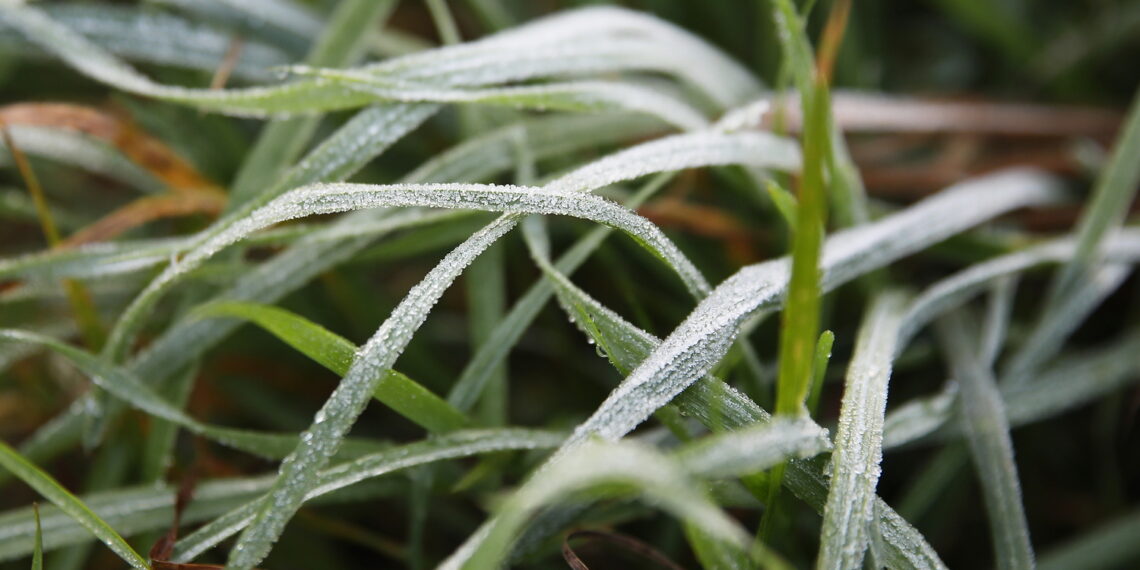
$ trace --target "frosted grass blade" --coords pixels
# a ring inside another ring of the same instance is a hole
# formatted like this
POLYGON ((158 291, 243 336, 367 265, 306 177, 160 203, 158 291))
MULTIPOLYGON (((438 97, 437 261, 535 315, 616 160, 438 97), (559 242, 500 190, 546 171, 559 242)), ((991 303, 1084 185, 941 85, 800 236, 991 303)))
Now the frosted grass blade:
MULTIPOLYGON (((606 400, 590 418, 576 429, 569 446, 596 434, 608 440, 621 437, 713 367, 726 352, 744 318, 760 309, 773 308, 785 293, 788 277, 787 259, 782 259, 743 268, 720 285, 685 320, 606 400)), ((1033 171, 1008 171, 962 183, 877 222, 835 234, 826 241, 822 258, 823 288, 829 290, 857 276, 1014 208, 1050 203, 1060 198, 1052 181, 1033 171)))
MULTIPOLYGON (((1054 416, 1087 403, 1137 381, 1136 374, 1140 367, 1132 357, 1140 347, 1140 335, 1133 332, 1094 352, 1061 357, 1038 375, 1032 383, 1016 387, 1003 387, 1002 392, 1009 421, 1012 426, 1020 426, 1054 416)), ((933 434, 944 436, 960 436, 960 428, 949 423, 953 417, 955 392, 943 392, 933 396, 912 400, 893 409, 887 418, 883 445, 888 448, 902 446, 933 434)))
POLYGON ((672 456, 692 473, 705 477, 738 477, 760 472, 790 458, 809 458, 833 448, 826 430, 811 421, 781 419, 733 430, 717 433, 697 440, 678 449, 672 456))
POLYGON ((143 570, 148 570, 150 566, 146 559, 142 558, 118 533, 101 519, 76 497, 64 488, 49 475, 23 457, 5 443, 0 442, 0 466, 11 472, 82 525, 92 534, 101 540, 117 555, 131 566, 143 570))
MULTIPOLYGON (((369 455, 325 469, 316 478, 316 484, 306 495, 305 499, 310 500, 368 479, 438 461, 500 451, 542 449, 552 448, 562 440, 565 435, 557 433, 513 428, 460 431, 369 455)), ((203 552, 236 533, 250 523, 258 512, 271 502, 269 495, 264 495, 231 511, 177 542, 173 559, 178 562, 189 562, 203 552)))
POLYGON ((1022 503, 1022 498, 1004 406, 995 381, 991 373, 981 367, 970 347, 966 325, 961 315, 954 313, 939 320, 939 331, 956 379, 961 387, 959 413, 978 477, 981 483, 997 559, 997 567, 1007 569, 1028 569, 1034 566, 1034 557, 1022 503))
MULTIPOLYGON (((1076 241, 1071 238, 1060 238, 973 265, 930 286, 913 300, 900 334, 899 346, 904 348, 918 331, 934 318, 965 303, 996 280, 1043 264, 1063 262, 1072 258, 1076 250, 1076 241)), ((1103 247, 1104 260, 1111 262, 1134 263, 1140 260, 1140 230, 1126 229, 1105 240, 1103 247)))
MULTIPOLYGON (((271 121, 263 129, 232 182, 227 210, 234 210, 258 194, 274 192, 273 183, 302 152, 316 130, 322 118, 318 115, 271 121)), ((306 60, 308 64, 338 67, 350 65, 359 61, 369 30, 387 15, 395 3, 390 0, 351 0, 337 5, 320 35, 311 47, 306 60)), ((260 0, 249 3, 239 3, 248 9, 258 4, 260 0)))
POLYGON ((868 529, 875 518, 875 491, 881 471, 883 424, 887 400, 888 384, 906 298, 896 291, 879 294, 873 302, 860 326, 854 354, 847 374, 834 449, 831 456, 831 485, 824 513, 820 552, 816 564, 817 568, 861 568, 870 537, 868 529))

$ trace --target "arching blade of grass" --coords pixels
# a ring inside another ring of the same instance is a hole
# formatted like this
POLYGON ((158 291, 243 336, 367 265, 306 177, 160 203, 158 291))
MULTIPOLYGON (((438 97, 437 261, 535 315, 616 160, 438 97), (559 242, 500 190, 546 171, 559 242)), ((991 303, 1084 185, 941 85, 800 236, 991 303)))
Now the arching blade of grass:
POLYGON ((888 383, 894 358, 898 332, 905 306, 905 296, 896 292, 887 292, 876 298, 860 326, 854 354, 847 374, 834 449, 831 458, 831 485, 824 514, 820 553, 816 563, 818 568, 861 568, 870 538, 868 528, 873 521, 875 491, 881 471, 883 424, 886 407, 888 383))
POLYGON ((939 320, 939 331, 956 379, 961 387, 959 413, 984 495, 998 567, 1008 569, 1028 569, 1034 566, 1034 557, 1027 525, 1004 405, 992 374, 981 367, 970 346, 970 339, 965 319, 956 312, 939 320))
POLYGON ((49 475, 23 457, 5 443, 0 442, 0 466, 12 473, 73 518, 104 543, 117 555, 131 566, 143 570, 148 570, 150 566, 117 532, 96 515, 81 501, 64 488, 49 475))
POLYGON ((614 487, 624 490, 631 487, 682 520, 697 526, 709 536, 745 551, 748 540, 746 533, 716 505, 705 496, 677 463, 651 449, 628 442, 616 443, 591 442, 581 446, 565 456, 558 469, 547 471, 550 476, 533 478, 512 495, 497 512, 494 523, 487 532, 479 534, 442 564, 440 568, 494 568, 502 563, 512 542, 531 514, 541 507, 573 494, 580 497, 584 491, 598 498, 612 496, 614 487))
MULTIPOLYGON (((304 354, 341 376, 347 372, 357 352, 357 347, 346 339, 298 315, 277 307, 239 302, 221 302, 204 305, 193 312, 199 317, 233 317, 250 321, 265 329, 304 354)), ((422 385, 393 369, 378 385, 373 396, 405 417, 434 433, 443 433, 461 428, 469 423, 464 415, 422 385)))
MULTIPOLYGON (((368 479, 438 461, 486 453, 514 450, 548 449, 554 447, 564 438, 564 434, 550 432, 512 428, 458 431, 427 440, 368 455, 321 471, 316 477, 316 483, 306 495, 307 500, 341 489, 368 479)), ((271 504, 271 496, 264 495, 231 511, 177 542, 173 559, 179 562, 188 562, 203 552, 236 533, 254 520, 256 514, 271 504)))

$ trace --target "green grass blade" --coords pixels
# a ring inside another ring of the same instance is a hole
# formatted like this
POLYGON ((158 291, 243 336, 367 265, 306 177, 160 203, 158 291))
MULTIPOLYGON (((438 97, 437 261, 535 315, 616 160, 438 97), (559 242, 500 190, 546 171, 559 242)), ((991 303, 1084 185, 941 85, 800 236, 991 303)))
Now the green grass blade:
MULTIPOLYGON (((201 306, 193 312, 200 317, 231 317, 247 320, 265 329, 305 355, 341 376, 347 373, 357 353, 357 346, 346 339, 298 315, 277 307, 239 302, 219 302, 201 306)), ((410 420, 434 433, 443 433, 462 428, 469 423, 464 415, 426 388, 399 372, 390 370, 377 387, 372 396, 410 420)))
POLYGON ((150 566, 146 559, 142 558, 118 533, 101 519, 76 497, 64 488, 49 475, 23 457, 5 443, 0 442, 0 466, 12 473, 81 524, 92 534, 102 541, 117 555, 131 566, 143 570, 148 570, 150 566))
POLYGON ((35 523, 35 531, 33 552, 32 565, 32 570, 43 570, 43 553, 42 528, 38 503, 33 503, 33 507, 35 523))
POLYGON ((860 568, 870 539, 868 528, 875 518, 874 509, 875 490, 881 471, 883 426, 888 386, 899 328, 905 307, 905 296, 896 292, 879 294, 873 302, 860 328, 854 354, 847 374, 834 449, 831 457, 832 479, 824 516, 817 568, 860 568))
MULTIPOLYGON (((9 125, 8 129, 15 143, 21 151, 31 156, 44 158, 63 164, 71 165, 84 170, 104 175, 147 193, 157 193, 164 185, 150 173, 133 162, 117 149, 104 141, 69 129, 27 125, 9 125)), ((13 164, 6 146, 0 140, 0 164, 13 164)))
POLYGON ((1034 567, 1034 558, 1027 525, 1004 405, 992 374, 981 367, 970 345, 968 330, 961 315, 954 313, 939 321, 939 328, 954 374, 960 386, 960 401, 959 412, 976 470, 981 483, 997 558, 997 567, 1007 569, 1026 569, 1034 567))

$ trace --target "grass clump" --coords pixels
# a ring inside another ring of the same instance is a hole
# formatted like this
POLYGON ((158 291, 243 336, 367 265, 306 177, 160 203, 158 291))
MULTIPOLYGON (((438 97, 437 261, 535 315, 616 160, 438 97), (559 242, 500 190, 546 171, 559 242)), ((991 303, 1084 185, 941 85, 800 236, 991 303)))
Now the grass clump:
MULTIPOLYGON (((885 93, 954 85, 873 38, 913 22, 846 2, 650 3, 658 15, 618 6, 575 6, 542 15, 532 6, 500 1, 162 2, 149 5, 0 3, 3 159, 0 187, 0 402, 6 411, 0 455, 0 566, 61 568, 320 567, 476 568, 616 564, 632 555, 659 563, 712 568, 1042 566, 1124 567, 1135 562, 1136 475, 1127 402, 1138 378, 1134 277, 1140 242, 1131 211, 1139 181, 1140 114, 1134 88, 1084 67, 1135 47, 1082 30, 1053 42, 1005 10, 949 0, 916 9, 941 35, 992 54, 954 51, 985 92, 1006 92, 1018 74, 1032 74, 1041 99, 1101 106, 931 101, 885 93), (1050 515, 1062 486, 1085 515, 1069 523, 1050 515), (1054 69, 1024 61, 1081 45, 1054 69)), ((1069 8, 1053 7, 1040 18, 1066 22, 1069 8)))

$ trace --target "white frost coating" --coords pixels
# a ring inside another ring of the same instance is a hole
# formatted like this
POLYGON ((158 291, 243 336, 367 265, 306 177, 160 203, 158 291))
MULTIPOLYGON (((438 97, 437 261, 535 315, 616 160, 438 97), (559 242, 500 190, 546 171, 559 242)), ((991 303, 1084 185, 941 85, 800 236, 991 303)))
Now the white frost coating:
MULTIPOLYGON (((577 320, 572 318, 589 337, 601 331, 602 338, 619 339, 614 344, 622 349, 609 355, 622 368, 632 369, 660 344, 661 340, 632 325, 579 289, 560 272, 550 264, 539 244, 531 248, 532 255, 546 276, 552 279, 558 293, 560 302, 570 316, 585 312, 599 330, 581 326, 577 320)), ((945 566, 919 533, 880 499, 875 499, 875 508, 880 536, 886 540, 883 560, 899 565, 904 564, 914 568, 944 568, 945 566)), ((691 387, 706 395, 711 390, 719 410, 712 414, 724 421, 732 417, 731 424, 739 430, 752 422, 771 422, 771 416, 733 388, 714 379, 707 383, 699 383, 691 387)), ((827 482, 823 477, 806 466, 792 463, 786 482, 797 489, 796 493, 810 502, 818 501, 817 509, 823 511, 827 482)), ((475 546, 473 542, 496 522, 491 519, 454 554, 453 559, 468 556, 475 546)), ((689 407, 682 400, 681 405, 695 415, 701 407, 689 407)), ((701 400, 705 398, 694 393, 693 400, 701 400)), ((547 462, 544 469, 557 463, 547 462)), ((528 247, 533 241, 528 239, 528 247)))
MULTIPOLYGON (((755 97, 760 87, 743 68, 695 37, 657 19, 617 9, 595 9, 557 16, 478 42, 441 49, 364 68, 375 73, 394 74, 388 79, 401 79, 398 70, 413 70, 420 75, 407 78, 419 82, 428 77, 444 86, 473 86, 582 72, 645 70, 669 72, 698 87, 707 97, 727 107, 755 97), (528 65, 517 60, 519 54, 546 55, 528 65), (580 57, 568 52, 574 46, 590 46, 580 57), (631 40, 643 40, 644 47, 630 49, 631 40), (660 53, 672 54, 672 61, 661 58, 660 53), (471 69, 466 73, 457 72, 464 66, 471 69), (599 46, 608 49, 589 54, 599 46), (606 46, 613 39, 619 43, 606 46)), ((164 85, 156 83, 79 34, 55 22, 35 8, 0 4, 0 17, 23 32, 27 38, 68 62, 72 67, 97 80, 131 92, 240 115, 263 116, 268 114, 299 113, 366 105, 368 98, 327 81, 303 81, 268 87, 220 90, 196 89, 164 85)))
POLYGON ((790 458, 804 458, 816 455, 831 448, 827 431, 811 420, 790 420, 778 418, 769 422, 705 437, 678 450, 674 455, 690 472, 706 477, 734 477, 760 472, 790 458))
POLYGON ((606 186, 652 173, 715 165, 736 165, 762 167, 791 171, 798 169, 801 161, 798 145, 794 141, 768 133, 754 132, 727 134, 712 132, 701 132, 665 137, 624 150, 577 169, 548 183, 545 188, 553 190, 565 190, 582 191, 606 186))
POLYGON ((750 540, 746 532, 703 493, 700 488, 676 462, 651 448, 630 442, 589 442, 569 453, 559 469, 531 479, 509 498, 498 511, 499 524, 476 533, 470 543, 474 548, 466 546, 443 562, 439 568, 498 568, 515 537, 533 512, 574 493, 615 483, 633 485, 645 499, 668 511, 681 520, 699 527, 702 531, 743 551, 750 540))
MULTIPOLYGON (((427 463, 497 451, 542 449, 555 447, 563 440, 564 434, 512 428, 455 432, 426 441, 410 444, 367 455, 322 471, 318 478, 318 485, 305 496, 307 501, 365 480, 427 463)), ((262 496, 233 509, 176 543, 172 561, 187 563, 214 546, 245 528, 267 501, 267 496, 262 496)))
POLYGON ((847 372, 836 438, 831 463, 832 477, 823 519, 820 551, 816 566, 820 569, 861 569, 870 538, 868 531, 875 519, 875 491, 881 471, 883 428, 889 378, 904 307, 904 295, 887 292, 876 298, 860 327, 853 358, 847 372))
MULTIPOLYGON (((746 317, 760 308, 775 306, 786 291, 789 275, 788 258, 743 268, 718 286, 654 352, 615 389, 590 418, 576 429, 567 446, 572 447, 595 434, 609 440, 620 438, 646 419, 649 415, 711 369, 723 356, 737 332, 737 325, 746 317)), ((829 290, 848 280, 1014 208, 1049 203, 1060 198, 1055 181, 1035 171, 1011 170, 961 183, 877 222, 835 234, 826 241, 822 257, 824 287, 829 290)))

